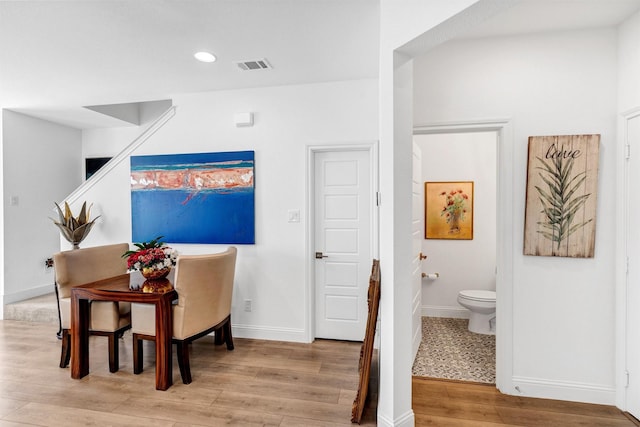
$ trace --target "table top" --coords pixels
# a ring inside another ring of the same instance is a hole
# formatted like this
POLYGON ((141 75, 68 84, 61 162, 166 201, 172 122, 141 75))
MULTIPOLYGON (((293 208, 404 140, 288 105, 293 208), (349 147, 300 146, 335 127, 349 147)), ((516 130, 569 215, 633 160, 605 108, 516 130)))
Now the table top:
POLYGON ((113 300, 131 300, 135 301, 156 300, 162 295, 169 294, 165 297, 177 298, 177 294, 173 287, 172 283, 167 279, 163 279, 155 281, 146 281, 140 274, 127 273, 78 286, 72 287, 72 293, 82 297, 90 296, 93 299, 100 297, 113 300))

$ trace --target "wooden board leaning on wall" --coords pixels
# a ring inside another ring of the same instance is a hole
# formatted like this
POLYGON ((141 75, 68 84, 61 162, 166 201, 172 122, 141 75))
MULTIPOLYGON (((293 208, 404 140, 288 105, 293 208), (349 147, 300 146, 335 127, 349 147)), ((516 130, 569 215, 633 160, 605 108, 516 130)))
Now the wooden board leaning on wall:
POLYGON ((359 363, 359 385, 357 393, 352 406, 352 415, 351 422, 360 424, 368 391, 375 334, 380 296, 380 275, 379 260, 374 259, 369 283, 368 296, 368 315, 364 341, 361 348, 359 363))

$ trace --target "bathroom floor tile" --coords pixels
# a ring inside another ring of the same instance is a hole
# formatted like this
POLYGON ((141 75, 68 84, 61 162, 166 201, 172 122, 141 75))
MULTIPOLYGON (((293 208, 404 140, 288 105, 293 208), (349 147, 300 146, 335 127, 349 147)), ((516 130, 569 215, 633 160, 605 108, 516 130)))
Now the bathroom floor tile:
POLYGON ((413 367, 413 375, 417 376, 487 383, 495 384, 495 336, 472 333, 468 331, 468 319, 462 319, 427 317, 422 317, 422 340, 413 367))

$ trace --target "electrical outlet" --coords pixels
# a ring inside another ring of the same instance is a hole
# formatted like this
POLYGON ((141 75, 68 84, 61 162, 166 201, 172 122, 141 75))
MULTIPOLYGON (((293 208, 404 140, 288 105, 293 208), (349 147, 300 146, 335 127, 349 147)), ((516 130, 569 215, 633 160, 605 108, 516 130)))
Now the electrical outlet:
POLYGON ((251 312, 252 310, 252 301, 253 300, 248 299, 244 300, 244 311, 247 312, 251 312))
POLYGON ((53 267, 53 259, 51 258, 47 258, 44 262, 44 266, 45 272, 46 272, 50 271, 53 267))

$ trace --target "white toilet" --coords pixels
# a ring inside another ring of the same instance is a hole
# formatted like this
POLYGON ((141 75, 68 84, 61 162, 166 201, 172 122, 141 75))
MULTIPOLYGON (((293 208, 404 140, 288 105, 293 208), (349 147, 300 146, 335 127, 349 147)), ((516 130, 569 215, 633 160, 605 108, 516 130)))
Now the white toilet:
POLYGON ((475 333, 484 334, 495 335, 496 307, 496 292, 485 290, 461 290, 458 295, 458 303, 470 311, 468 330, 475 333))

